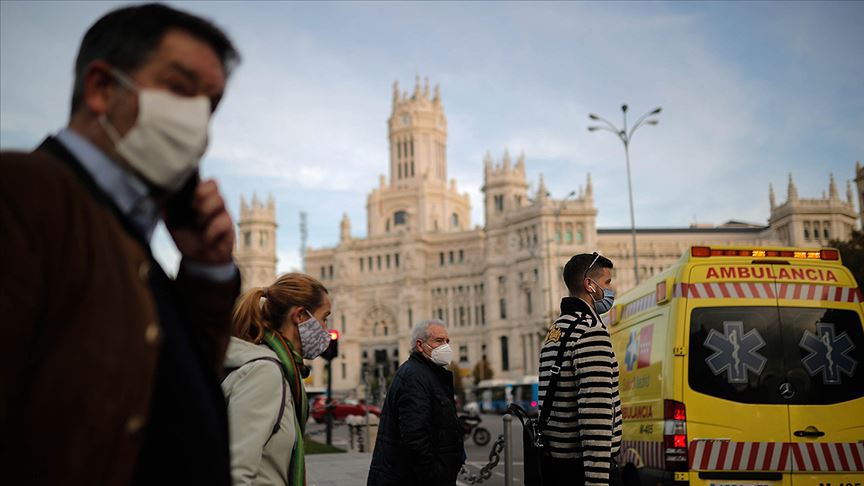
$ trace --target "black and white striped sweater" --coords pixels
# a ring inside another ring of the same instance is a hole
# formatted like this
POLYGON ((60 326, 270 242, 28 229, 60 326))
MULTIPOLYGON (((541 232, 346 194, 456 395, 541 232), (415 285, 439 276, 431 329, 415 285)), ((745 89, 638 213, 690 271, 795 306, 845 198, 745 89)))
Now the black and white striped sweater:
POLYGON ((561 314, 547 335, 540 353, 539 382, 540 407, 544 405, 552 368, 563 339, 566 343, 549 420, 542 429, 552 458, 581 458, 587 484, 609 484, 610 460, 620 452, 622 422, 619 392, 619 370, 608 330, 590 306, 583 299, 568 297, 561 301, 561 314))

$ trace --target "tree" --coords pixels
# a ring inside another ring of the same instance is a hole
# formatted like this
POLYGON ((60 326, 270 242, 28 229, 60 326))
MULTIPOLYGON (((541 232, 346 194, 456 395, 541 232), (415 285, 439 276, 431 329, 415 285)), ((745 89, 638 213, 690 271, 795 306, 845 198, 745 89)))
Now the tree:
POLYGON ((864 231, 853 230, 850 239, 844 242, 837 240, 832 240, 829 245, 839 250, 843 263, 853 274, 860 289, 864 284, 864 231))
POLYGON ((481 381, 493 378, 493 372, 485 354, 484 354, 479 362, 475 366, 473 370, 473 377, 475 386, 481 381))

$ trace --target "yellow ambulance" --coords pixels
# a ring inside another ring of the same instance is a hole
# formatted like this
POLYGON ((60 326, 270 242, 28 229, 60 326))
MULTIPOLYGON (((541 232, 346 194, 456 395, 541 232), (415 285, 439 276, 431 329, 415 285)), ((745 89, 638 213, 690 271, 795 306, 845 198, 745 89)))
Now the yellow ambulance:
POLYGON ((693 246, 672 267, 619 297, 607 317, 620 367, 620 388, 624 428, 620 464, 625 486, 669 484, 724 486, 864 486, 864 339, 862 293, 848 269, 842 265, 838 250, 765 247, 717 247, 693 246))

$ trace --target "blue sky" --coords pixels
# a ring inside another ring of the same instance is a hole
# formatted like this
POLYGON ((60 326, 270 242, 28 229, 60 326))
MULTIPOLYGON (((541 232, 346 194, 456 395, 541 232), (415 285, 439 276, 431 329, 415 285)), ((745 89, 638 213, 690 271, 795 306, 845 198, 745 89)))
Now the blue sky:
MULTIPOLYGON (((633 116, 663 106, 659 125, 639 129, 630 148, 637 226, 686 226, 694 222, 719 224, 731 218, 765 224, 769 214, 767 186, 773 183, 780 201, 785 199, 787 175, 792 172, 802 197, 820 197, 832 172, 845 199, 845 182, 853 177, 855 161, 864 159, 864 55, 864 2, 599 3, 443 2, 261 2, 176 2, 176 6, 207 16, 229 33, 245 57, 215 118, 202 173, 218 178, 233 215, 242 196, 271 194, 277 199, 279 271, 299 266, 299 210, 309 212, 310 247, 335 245, 342 212, 350 215, 355 236, 365 235, 365 197, 388 167, 386 128, 393 80, 410 91, 417 73, 440 85, 449 124, 449 172, 472 197, 473 224, 482 224, 482 156, 488 149, 497 160, 507 148, 512 155, 524 151, 533 188, 541 171, 553 196, 562 197, 593 175, 599 227, 629 227, 623 147, 610 132, 587 133, 589 111, 620 123, 620 103, 629 102, 633 116)), ((83 33, 98 16, 121 4, 106 2, 4 2, 0 3, 0 144, 4 148, 30 148, 66 123, 74 56, 83 33)), ((170 268, 174 259, 167 238, 160 231, 153 247, 170 268)))

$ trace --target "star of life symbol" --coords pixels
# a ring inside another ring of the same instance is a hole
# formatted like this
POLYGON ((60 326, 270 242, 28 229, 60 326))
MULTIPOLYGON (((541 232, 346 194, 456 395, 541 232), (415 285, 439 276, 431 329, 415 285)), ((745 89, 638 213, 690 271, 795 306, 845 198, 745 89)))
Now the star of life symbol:
POLYGON ((760 375, 768 359, 756 351, 765 346, 766 342, 756 329, 752 329, 745 334, 742 321, 723 321, 724 334, 711 329, 703 345, 716 352, 705 360, 710 369, 716 375, 726 371, 728 383, 748 383, 748 370, 760 375))
POLYGON ((807 330, 802 337, 799 346, 811 353, 800 361, 812 377, 821 371, 823 384, 840 384, 842 372, 852 377, 858 361, 846 355, 856 348, 846 332, 836 335, 834 323, 817 323, 817 335, 807 330))

